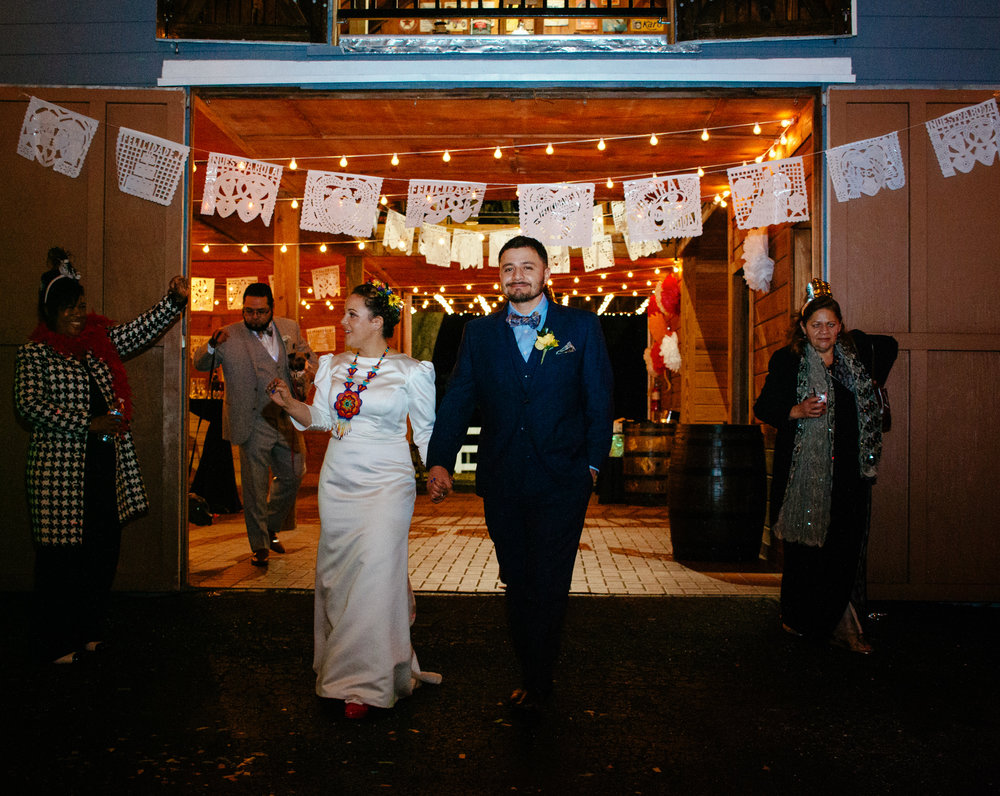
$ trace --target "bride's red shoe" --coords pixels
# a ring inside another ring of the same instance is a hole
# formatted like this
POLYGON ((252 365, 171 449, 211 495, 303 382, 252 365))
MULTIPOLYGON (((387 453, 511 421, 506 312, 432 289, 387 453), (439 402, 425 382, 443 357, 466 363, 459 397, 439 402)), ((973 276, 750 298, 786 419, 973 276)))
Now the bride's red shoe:
POLYGON ((345 709, 344 714, 346 719, 362 719, 366 717, 368 713, 368 706, 362 703, 348 702, 345 705, 345 709))

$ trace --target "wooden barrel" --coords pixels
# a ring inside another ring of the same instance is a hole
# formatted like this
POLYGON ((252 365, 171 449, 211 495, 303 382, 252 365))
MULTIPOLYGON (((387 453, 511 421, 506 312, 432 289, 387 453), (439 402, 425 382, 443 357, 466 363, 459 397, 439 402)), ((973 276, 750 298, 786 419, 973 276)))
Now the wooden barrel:
POLYGON ((637 505, 667 505, 667 477, 676 424, 645 421, 626 421, 623 426, 624 435, 622 460, 625 498, 625 503, 637 505))
POLYGON ((758 558, 762 539, 766 502, 766 477, 763 438, 759 425, 680 424, 676 432, 669 470, 668 499, 671 538, 675 559, 698 561, 750 561, 758 558))

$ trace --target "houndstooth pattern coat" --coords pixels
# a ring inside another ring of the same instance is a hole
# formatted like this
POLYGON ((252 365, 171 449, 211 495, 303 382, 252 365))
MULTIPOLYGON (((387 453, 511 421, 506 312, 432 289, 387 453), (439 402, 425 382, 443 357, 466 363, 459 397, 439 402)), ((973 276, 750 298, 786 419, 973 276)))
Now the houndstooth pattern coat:
MULTIPOLYGON (((83 512, 85 455, 90 422, 89 403, 91 372, 109 406, 115 403, 111 369, 103 360, 88 354, 86 364, 59 352, 43 342, 33 341, 21 346, 16 355, 15 401, 18 412, 31 426, 27 468, 27 485, 34 538, 41 545, 77 545, 83 543, 83 512)), ((123 360, 140 352, 167 329, 182 310, 167 296, 133 321, 108 328, 108 336, 123 360)), ((131 431, 126 431, 115 438, 117 461, 115 473, 118 519, 123 524, 149 508, 131 431)))

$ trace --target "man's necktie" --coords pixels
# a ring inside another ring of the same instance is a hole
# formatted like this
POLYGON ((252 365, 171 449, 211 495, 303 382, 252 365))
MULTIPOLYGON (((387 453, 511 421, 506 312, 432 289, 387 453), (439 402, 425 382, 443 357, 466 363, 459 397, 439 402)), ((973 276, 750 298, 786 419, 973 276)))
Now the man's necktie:
POLYGON ((536 311, 527 316, 514 313, 507 314, 507 323, 512 327, 526 325, 532 328, 537 328, 540 321, 540 314, 536 311))

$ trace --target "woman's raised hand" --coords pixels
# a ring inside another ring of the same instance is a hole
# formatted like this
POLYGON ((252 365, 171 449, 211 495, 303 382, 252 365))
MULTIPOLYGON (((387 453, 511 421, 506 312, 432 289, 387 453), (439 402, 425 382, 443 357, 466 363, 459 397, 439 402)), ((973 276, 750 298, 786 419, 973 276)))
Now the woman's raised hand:
POLYGON ((285 382, 280 379, 274 379, 268 386, 268 391, 273 402, 284 409, 288 409, 294 399, 288 386, 285 382))

